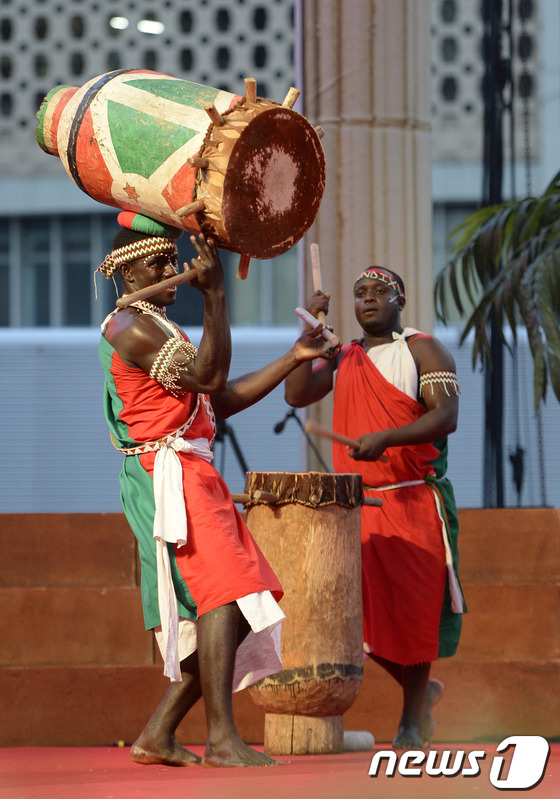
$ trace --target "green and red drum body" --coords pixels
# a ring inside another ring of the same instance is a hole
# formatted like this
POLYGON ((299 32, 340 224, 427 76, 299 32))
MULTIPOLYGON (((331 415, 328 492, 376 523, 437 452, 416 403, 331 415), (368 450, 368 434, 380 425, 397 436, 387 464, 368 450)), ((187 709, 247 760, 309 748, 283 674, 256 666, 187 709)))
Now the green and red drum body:
POLYGON ((80 88, 58 85, 47 94, 38 112, 37 142, 48 153, 59 156, 67 173, 80 189, 100 203, 143 214, 163 223, 195 233, 203 232, 215 239, 218 246, 258 259, 276 257, 291 248, 306 232, 317 215, 325 185, 325 158, 317 131, 307 119, 293 109, 258 97, 253 102, 244 97, 146 70, 120 70, 95 77, 80 88), (213 105, 218 114, 218 122, 212 121, 205 107, 213 105), (193 203, 201 203, 196 213, 184 211, 193 203), (190 166, 189 158, 205 159, 190 166))

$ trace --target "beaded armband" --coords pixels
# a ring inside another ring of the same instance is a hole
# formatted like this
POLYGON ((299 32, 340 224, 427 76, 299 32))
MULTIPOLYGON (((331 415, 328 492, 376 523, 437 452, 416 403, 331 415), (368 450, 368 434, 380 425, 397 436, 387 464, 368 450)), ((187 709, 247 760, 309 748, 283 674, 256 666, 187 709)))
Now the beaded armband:
POLYGON ((430 372, 420 376, 419 385, 419 393, 420 397, 424 396, 428 387, 431 387, 432 395, 436 389, 443 391, 449 396, 460 394, 460 388, 458 384, 456 374, 449 371, 437 371, 435 372, 430 372))
POLYGON ((188 366, 185 362, 178 362, 175 358, 176 354, 180 353, 184 355, 189 361, 195 358, 197 353, 197 348, 189 342, 173 338, 169 338, 160 349, 152 366, 150 371, 149 376, 159 383, 174 396, 178 397, 186 393, 181 387, 180 379, 181 375, 189 371, 188 366))

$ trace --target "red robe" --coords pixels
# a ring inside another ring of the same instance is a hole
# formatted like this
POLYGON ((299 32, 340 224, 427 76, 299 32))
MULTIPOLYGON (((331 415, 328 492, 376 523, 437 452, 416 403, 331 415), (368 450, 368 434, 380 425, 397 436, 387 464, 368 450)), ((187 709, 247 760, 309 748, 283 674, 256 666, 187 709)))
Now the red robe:
MULTIPOLYGON (((375 655, 402 665, 409 665, 437 660, 439 644, 439 625, 447 574, 441 524, 432 488, 423 484, 382 491, 365 491, 366 496, 382 497, 383 507, 362 506, 362 570, 364 641, 375 655)), ((339 365, 335 388, 333 429, 353 439, 366 433, 404 426, 414 421, 426 412, 424 406, 409 397, 386 380, 367 356, 359 342, 352 342, 339 365)), ((364 485, 379 487, 414 480, 423 480, 434 472, 431 462, 440 452, 431 444, 388 448, 389 463, 357 461, 350 457, 345 446, 333 442, 333 462, 336 472, 361 473, 364 485)))

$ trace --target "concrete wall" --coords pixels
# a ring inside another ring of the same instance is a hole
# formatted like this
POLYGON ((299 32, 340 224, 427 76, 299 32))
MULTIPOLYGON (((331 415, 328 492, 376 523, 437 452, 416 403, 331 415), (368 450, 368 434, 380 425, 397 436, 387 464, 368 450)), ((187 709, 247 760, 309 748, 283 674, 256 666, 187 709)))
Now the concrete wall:
MULTIPOLYGON (((135 543, 122 514, 0 514, 0 600, 3 610, 0 620, 0 701, 3 711, 0 746, 109 745, 118 740, 133 742, 168 684, 150 633, 143 631, 135 543)), ((458 655, 435 663, 432 674, 446 684, 446 691, 436 710, 437 729, 434 741, 496 741, 513 734, 559 736, 560 730, 560 511, 553 509, 461 510, 461 575, 468 608, 458 655)), ((396 732, 401 700, 399 690, 379 667, 366 662, 362 688, 344 720, 346 730, 370 730, 378 741, 390 741, 396 732)), ((245 690, 233 698, 239 731, 248 742, 263 743, 264 715, 245 690)), ((200 702, 179 727, 178 740, 188 745, 205 742, 204 707, 200 702)))

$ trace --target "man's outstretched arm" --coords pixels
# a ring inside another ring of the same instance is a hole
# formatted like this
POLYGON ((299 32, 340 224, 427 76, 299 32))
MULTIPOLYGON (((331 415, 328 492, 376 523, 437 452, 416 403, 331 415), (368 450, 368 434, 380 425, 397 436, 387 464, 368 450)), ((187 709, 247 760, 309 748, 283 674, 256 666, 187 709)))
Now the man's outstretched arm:
POLYGON ((293 347, 286 353, 260 369, 229 381, 225 391, 212 394, 212 403, 216 415, 222 418, 226 418, 247 408, 261 400, 290 375, 309 364, 316 358, 330 359, 335 358, 340 348, 340 343, 327 341, 320 335, 320 328, 306 333, 299 337, 293 347))

